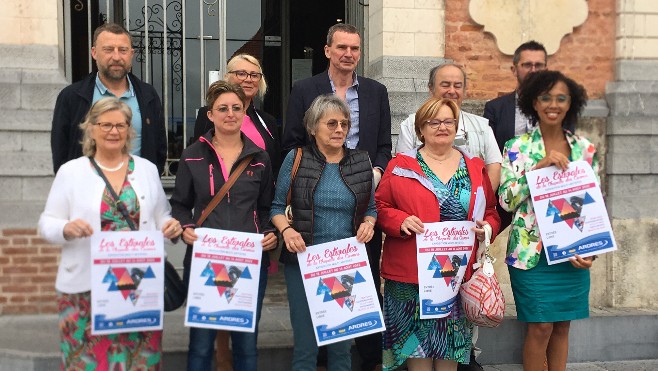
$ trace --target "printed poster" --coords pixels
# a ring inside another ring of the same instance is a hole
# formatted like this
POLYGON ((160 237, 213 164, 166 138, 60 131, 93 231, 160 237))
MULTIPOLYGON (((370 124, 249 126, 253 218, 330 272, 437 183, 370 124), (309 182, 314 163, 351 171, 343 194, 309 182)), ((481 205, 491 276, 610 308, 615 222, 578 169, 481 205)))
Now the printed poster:
POLYGON ((92 281, 91 296, 91 330, 93 335, 98 335, 163 329, 164 285, 164 257, 163 236, 160 231, 121 231, 117 232, 96 232, 91 237, 91 277, 92 281))
POLYGON ((427 319, 448 317, 457 301, 460 286, 465 274, 475 241, 475 233, 470 229, 477 224, 470 221, 449 221, 445 222, 424 223, 425 233, 416 235, 420 310, 420 319, 427 319))
POLYGON ((244 332, 255 332, 258 290, 262 255, 262 234, 229 231, 207 228, 196 228, 198 238, 193 247, 185 321, 185 326, 244 332))
POLYGON ((585 161, 573 161, 565 172, 553 166, 528 172, 526 176, 548 264, 554 264, 564 262, 576 254, 582 257, 586 257, 616 250, 617 247, 600 188, 598 184, 592 167, 585 161))
POLYGON ((350 339, 385 330, 382 313, 377 296, 365 245, 357 242, 356 237, 352 237, 327 243, 309 246, 304 253, 298 253, 298 259, 314 328, 317 345, 321 346, 350 339))

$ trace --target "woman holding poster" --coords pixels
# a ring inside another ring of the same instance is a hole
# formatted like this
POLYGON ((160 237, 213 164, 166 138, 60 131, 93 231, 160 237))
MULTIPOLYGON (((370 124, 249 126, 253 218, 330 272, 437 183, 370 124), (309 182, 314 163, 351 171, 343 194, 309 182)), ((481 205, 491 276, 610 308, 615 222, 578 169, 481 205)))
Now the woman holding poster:
POLYGON ((97 336, 91 334, 91 255, 90 236, 97 231, 131 231, 130 223, 142 230, 161 230, 167 239, 178 237, 182 230, 180 223, 170 217, 170 209, 155 165, 135 155, 130 155, 131 140, 137 135, 131 125, 132 113, 128 105, 115 98, 103 98, 92 106, 80 128, 83 132, 82 146, 84 156, 66 163, 57 172, 44 210, 39 221, 40 234, 51 243, 62 245, 62 254, 56 281, 57 296, 60 322, 62 358, 61 369, 131 369, 160 370, 162 357, 162 331, 146 331, 97 336), (114 189, 110 192, 101 176, 105 176, 114 189), (112 192, 118 194, 119 200, 113 199, 112 192), (123 215, 127 213, 130 218, 129 222, 123 215))
POLYGON ((517 310, 518 319, 528 323, 523 352, 524 370, 543 370, 543 362, 547 359, 549 369, 565 369, 567 360, 570 321, 588 317, 589 313, 588 299, 590 284, 589 269, 594 258, 582 258, 577 255, 568 262, 548 266, 525 174, 529 171, 554 166, 563 170, 567 168, 570 161, 585 160, 592 166, 594 173, 598 173, 598 161, 595 147, 586 139, 575 135, 566 129, 569 123, 575 122, 587 99, 584 88, 558 71, 540 71, 530 75, 520 87, 519 106, 522 112, 538 124, 534 130, 512 139, 505 144, 502 169, 501 185, 499 191, 501 205, 505 210, 515 213, 508 242, 506 259, 517 310))
MULTIPOLYGON (((195 232, 195 224, 201 213, 224 184, 243 158, 254 155, 250 162, 226 195, 203 223, 202 227, 234 231, 264 234, 261 242, 263 249, 256 312, 256 329, 254 333, 232 331, 231 335, 234 370, 257 370, 257 329, 267 282, 267 269, 269 261, 267 252, 276 246, 277 238, 269 221, 269 213, 273 191, 272 169, 269 157, 266 152, 240 131, 246 108, 247 99, 241 87, 221 80, 211 84, 206 94, 206 103, 209 108, 208 117, 215 126, 182 153, 171 202, 173 215, 181 221, 184 229, 182 237, 188 246, 184 260, 184 282, 189 285, 193 243, 199 238, 195 232)), ((205 328, 191 327, 187 369, 197 371, 211 369, 217 330, 205 328)))
MULTIPOLYGON (((294 339, 293 370, 315 370, 318 350, 312 321, 296 253, 305 251, 307 246, 324 243, 355 236, 359 242, 366 243, 373 238, 376 213, 372 190, 372 168, 367 152, 346 148, 345 142, 350 126, 350 111, 345 102, 335 95, 321 95, 312 102, 304 117, 304 124, 312 143, 288 153, 281 167, 277 182, 275 197, 271 211, 272 221, 283 237, 285 245, 280 259, 285 265, 285 275, 294 339), (287 192, 291 189, 291 204, 294 218, 291 225, 285 215, 287 192), (298 150, 303 151, 295 179, 291 185, 291 173, 295 156, 298 150)), ((328 370, 351 370, 351 339, 327 345, 328 353, 328 370)))
MULTIPOLYGON (((422 105, 415 115, 415 133, 423 143, 421 147, 399 154, 389 163, 375 196, 380 224, 386 236, 383 248, 381 274, 386 280, 384 291, 384 317, 386 328, 383 338, 384 370, 395 370, 405 362, 409 370, 456 370, 458 363, 468 364, 470 359, 472 332, 472 326, 461 309, 460 298, 447 317, 432 319, 420 319, 420 309, 416 235, 424 232, 424 223, 435 222, 472 220, 477 192, 485 195, 485 210, 483 220, 477 220, 474 230, 478 241, 485 239, 485 228, 493 238, 498 232, 500 220, 495 209, 496 201, 483 161, 452 146, 458 127, 459 108, 453 100, 431 98, 422 105)), ((474 245, 471 256, 466 265, 465 281, 470 277, 476 256, 474 245)))

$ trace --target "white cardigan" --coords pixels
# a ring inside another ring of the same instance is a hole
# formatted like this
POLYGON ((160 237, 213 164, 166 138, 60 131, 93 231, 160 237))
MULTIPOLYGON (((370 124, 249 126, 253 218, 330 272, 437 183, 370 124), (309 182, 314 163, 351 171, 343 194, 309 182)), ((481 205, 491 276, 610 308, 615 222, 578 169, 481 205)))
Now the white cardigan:
MULTIPOLYGON (((91 269, 90 238, 78 238, 68 241, 64 240, 63 229, 70 220, 81 219, 90 224, 94 232, 101 231, 100 216, 100 209, 105 183, 95 171, 87 157, 81 157, 65 163, 57 173, 51 188, 45 208, 39 220, 39 230, 42 236, 51 243, 63 245, 62 252, 55 285, 57 290, 64 293, 79 293, 91 290, 91 269)), ((138 198, 140 207, 140 218, 138 230, 159 230, 165 222, 171 218, 170 206, 163 189, 156 166, 147 160, 133 155, 135 166, 129 180, 138 198)))

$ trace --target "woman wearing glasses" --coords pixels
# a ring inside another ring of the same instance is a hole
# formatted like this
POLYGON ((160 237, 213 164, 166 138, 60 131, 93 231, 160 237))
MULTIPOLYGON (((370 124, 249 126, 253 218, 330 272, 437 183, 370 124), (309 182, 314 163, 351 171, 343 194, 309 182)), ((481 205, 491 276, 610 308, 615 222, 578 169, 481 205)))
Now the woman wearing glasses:
MULTIPOLYGON (((424 232, 424 223, 432 222, 472 220, 475 200, 474 195, 480 187, 486 197, 486 206, 484 220, 478 220, 474 231, 479 242, 485 238, 485 229, 489 229, 492 239, 498 232, 500 220, 495 209, 496 199, 483 161, 477 157, 472 157, 453 146, 458 126, 459 109, 455 102, 449 99, 429 98, 415 114, 415 133, 424 145, 399 154, 389 163, 375 195, 380 225, 386 237, 383 247, 381 274, 386 280, 384 290, 384 319, 386 327, 383 337, 383 370, 395 370, 406 362, 408 370, 456 370, 458 363, 469 364, 471 350, 472 326, 462 311, 460 297, 448 317, 437 319, 419 319, 419 294, 416 235, 424 232)), ((475 245, 466 269, 465 281, 469 279, 476 256, 475 245)))
POLYGON ((588 99, 584 88, 558 71, 540 71, 528 76, 521 85, 519 93, 519 106, 522 112, 539 124, 534 130, 510 140, 505 144, 499 193, 501 206, 514 215, 508 243, 506 260, 517 310, 518 319, 528 323, 523 353, 524 371, 542 370, 545 358, 550 370, 565 369, 568 352, 568 337, 571 320, 586 318, 589 314, 588 298, 590 285, 589 269, 592 265, 593 257, 583 258, 577 256, 569 262, 551 265, 547 263, 525 175, 527 171, 553 166, 566 170, 570 161, 584 160, 591 164, 595 174, 598 174, 598 161, 595 147, 586 139, 573 134, 565 128, 574 123, 588 99))
MULTIPOLYGON (((294 348, 292 370, 315 370, 318 350, 308 304, 296 254, 318 244, 355 236, 359 242, 367 243, 373 238, 376 216, 372 188, 372 168, 367 152, 346 148, 345 142, 350 126, 350 112, 345 102, 335 95, 321 95, 312 102, 304 117, 304 124, 312 143, 302 148, 302 156, 295 179, 291 185, 291 174, 294 158, 299 148, 288 153, 282 165, 277 182, 275 196, 271 210, 272 222, 282 235, 285 245, 280 258, 285 265, 285 275, 294 339, 294 348), (291 205, 294 217, 291 226, 285 217, 286 199, 291 188, 291 205)), ((351 340, 328 344, 328 370, 351 370, 351 340)))
MULTIPOLYGON (((224 78, 229 83, 241 86, 247 98, 247 109, 243 119, 241 131, 257 145, 265 150, 270 157, 275 178, 281 163, 280 141, 276 118, 254 107, 253 99, 257 96, 262 99, 267 91, 267 83, 258 59, 248 54, 237 54, 227 62, 227 72, 224 78)), ((199 109, 195 125, 194 136, 198 139, 214 126, 207 117, 208 107, 203 107, 199 109)))
MULTIPOLYGON (((258 292, 255 333, 231 332, 234 371, 257 370, 257 350, 256 346, 258 327, 267 280, 267 270, 269 259, 267 252, 276 246, 277 238, 268 220, 274 185, 269 155, 241 131, 247 99, 241 87, 218 80, 207 89, 206 102, 209 109, 207 116, 215 126, 193 144, 183 151, 171 200, 172 212, 182 223, 184 230, 181 238, 188 245, 184 261, 184 281, 187 285, 192 280, 201 277, 189 277, 192 255, 192 244, 199 238, 195 232, 195 224, 201 213, 224 184, 243 158, 254 155, 249 164, 226 195, 203 223, 202 227, 262 234, 263 253, 258 292)), ((211 329, 191 327, 190 334, 187 369, 191 371, 211 370, 212 359, 217 331, 211 329)))
POLYGON ((91 335, 91 295, 90 236, 97 231, 131 231, 131 224, 141 230, 161 230, 166 238, 172 239, 178 237, 182 230, 180 223, 171 217, 169 204, 164 193, 156 166, 149 161, 129 153, 131 140, 137 135, 131 125, 132 113, 128 105, 115 98, 105 98, 96 102, 91 108, 82 124, 82 148, 84 156, 65 163, 57 173, 39 222, 40 234, 51 243, 62 245, 62 254, 55 285, 57 290, 61 337, 62 361, 61 370, 91 369, 129 369, 160 370, 162 357, 162 331, 147 331, 98 336, 91 335), (103 179, 101 174, 107 179, 112 191, 103 179), (118 196, 118 200, 113 197, 112 190, 118 196))

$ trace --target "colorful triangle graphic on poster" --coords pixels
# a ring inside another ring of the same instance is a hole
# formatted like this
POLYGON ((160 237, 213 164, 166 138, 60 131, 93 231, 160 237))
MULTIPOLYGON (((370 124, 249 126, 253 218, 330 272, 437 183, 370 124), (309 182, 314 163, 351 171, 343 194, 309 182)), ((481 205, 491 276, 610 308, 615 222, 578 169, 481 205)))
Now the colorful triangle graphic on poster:
POLYGON ((155 275, 151 267, 152 266, 148 266, 144 274, 143 278, 155 278, 155 275))

